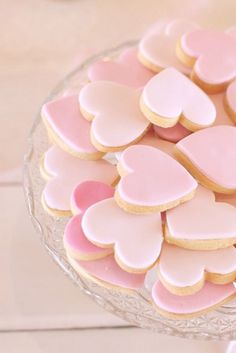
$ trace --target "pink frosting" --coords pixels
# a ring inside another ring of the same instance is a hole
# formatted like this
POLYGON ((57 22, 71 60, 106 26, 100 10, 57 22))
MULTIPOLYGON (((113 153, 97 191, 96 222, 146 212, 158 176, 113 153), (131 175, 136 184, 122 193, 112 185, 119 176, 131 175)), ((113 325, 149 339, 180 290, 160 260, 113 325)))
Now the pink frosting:
POLYGON ((164 139, 165 140, 170 141, 174 143, 178 142, 178 141, 187 136, 192 133, 191 132, 191 131, 187 129, 179 123, 177 123, 174 127, 168 128, 163 128, 158 126, 154 126, 154 129, 158 136, 164 139))
POLYGON ((175 239, 192 240, 213 240, 218 239, 224 241, 226 239, 235 238, 236 230, 236 208, 226 203, 215 202, 215 197, 213 192, 200 186, 199 186, 194 198, 183 204, 166 212, 166 222, 170 236, 175 239))
POLYGON ((123 200, 131 204, 145 206, 160 206, 180 199, 194 191, 197 187, 197 183, 182 165, 165 153, 158 149, 149 146, 138 145, 130 147, 123 152, 120 161, 121 167, 129 173, 122 177, 117 187, 118 193, 123 200))
POLYGON ((131 143, 138 139, 145 131, 148 127, 150 123, 142 114, 139 108, 140 90, 136 90, 132 88, 111 82, 105 81, 98 81, 87 84, 80 92, 79 101, 82 109, 94 117, 91 127, 92 136, 95 138, 97 142, 108 149, 112 147, 114 148, 121 149, 126 145, 131 143))
MULTIPOLYGON (((164 242, 159 262, 159 270, 162 278, 170 285, 176 287, 182 287, 193 286, 204 279, 205 271, 209 273, 216 274, 225 275, 236 271, 236 248, 230 247, 213 251, 201 251, 184 249, 164 242)), ((186 212, 186 218, 185 223, 188 219, 188 212, 186 212)))
POLYGON ((93 261, 77 261, 69 257, 69 260, 74 269, 80 272, 81 268, 89 274, 97 279, 112 285, 124 288, 131 289, 138 289, 143 286, 145 276, 142 274, 135 274, 129 273, 123 270, 119 267, 114 259, 113 255, 97 260, 93 261))
POLYGON ((236 115, 236 79, 235 81, 231 83, 228 87, 226 92, 226 96, 227 102, 229 106, 236 115))
POLYGON ((144 88, 142 96, 144 104, 154 113, 161 117, 169 121, 170 126, 174 126, 178 121, 182 115, 190 122, 201 127, 206 127, 214 123, 216 116, 216 110, 214 105, 208 96, 196 85, 184 75, 173 68, 167 68, 152 78, 144 88))
POLYGON ((210 30, 196 30, 183 35, 181 39, 181 47, 186 54, 197 59, 194 66, 194 71, 201 80, 209 84, 220 84, 231 81, 236 75, 236 37, 225 32, 210 30))
POLYGON ((76 152, 86 154, 92 154, 97 152, 97 151, 90 141, 90 123, 81 115, 78 102, 78 94, 73 94, 75 95, 66 96, 53 101, 47 103, 43 105, 42 111, 42 115, 47 121, 51 128, 60 139, 71 149, 76 152))
POLYGON ((123 51, 120 56, 116 61, 110 60, 101 60, 94 63, 89 67, 88 72, 88 77, 90 81, 100 81, 98 80, 110 81, 118 83, 132 87, 140 87, 144 86, 153 75, 153 73, 142 65, 140 63, 137 58, 137 48, 128 48, 123 51))
POLYGON ((144 215, 137 215, 125 212, 118 206, 113 198, 99 202, 89 208, 88 208, 84 215, 82 222, 82 228, 86 237, 92 242, 101 246, 108 247, 114 247, 115 257, 118 261, 118 263, 123 265, 127 270, 139 272, 145 271, 155 263, 159 256, 163 239, 161 217, 160 213, 144 215))
POLYGON ((87 180, 93 180, 103 182, 111 185, 117 177, 116 167, 104 160, 91 161, 87 160, 82 160, 71 155, 65 152, 55 145, 46 152, 44 159, 44 168, 51 178, 47 183, 44 189, 43 194, 44 199, 48 207, 52 209, 64 211, 70 210, 70 199, 73 189, 80 183, 87 180))
POLYGON ((189 21, 178 19, 168 20, 159 22, 148 31, 140 42, 139 46, 139 50, 142 56, 150 63, 156 66, 161 69, 169 67, 174 67, 185 74, 189 74, 190 70, 185 65, 180 62, 176 56, 175 50, 176 48, 176 44, 181 35, 187 32, 199 27, 189 21))
POLYGON ((190 135, 179 142, 176 146, 194 165, 203 174, 218 185, 228 189, 235 189, 236 187, 236 128, 231 126, 215 126, 213 127, 202 130, 190 135))
POLYGON ((219 306, 223 301, 232 296, 236 294, 236 290, 232 283, 224 285, 218 285, 206 282, 204 286, 200 291, 193 295, 183 296, 174 295, 167 290, 161 283, 162 282, 157 281, 153 287, 152 292, 152 296, 153 300, 157 307, 166 312, 181 315, 192 314, 197 313, 201 311, 210 309, 212 307, 219 306))

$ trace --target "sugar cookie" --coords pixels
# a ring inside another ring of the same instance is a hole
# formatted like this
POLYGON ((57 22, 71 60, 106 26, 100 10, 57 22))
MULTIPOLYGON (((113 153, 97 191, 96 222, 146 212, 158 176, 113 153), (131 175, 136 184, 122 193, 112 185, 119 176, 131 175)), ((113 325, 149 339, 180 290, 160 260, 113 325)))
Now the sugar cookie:
POLYGON ((163 239, 162 228, 161 214, 157 212, 153 214, 145 215, 136 215, 126 212, 119 207, 113 198, 97 203, 86 210, 82 220, 82 229, 87 239, 96 245, 103 247, 114 248, 114 252, 115 258, 121 268, 129 272, 140 273, 145 272, 155 264, 159 256, 163 239))
POLYGON ((92 180, 104 182, 111 185, 117 180, 117 174, 116 167, 103 159, 95 161, 84 160, 77 158, 62 150, 56 146, 52 146, 45 154, 41 163, 41 174, 48 179, 48 181, 43 191, 42 198, 43 205, 50 214, 60 216, 67 216, 71 215, 70 206, 70 199, 73 189, 80 183, 84 181, 94 179, 92 180))
POLYGON ((50 136, 56 144, 66 151, 79 158, 96 160, 102 157, 103 153, 97 150, 90 141, 90 127, 91 123, 86 120, 82 115, 79 108, 78 98, 78 94, 72 94, 74 95, 65 96, 52 101, 48 102, 43 105, 41 114, 45 125, 48 131, 50 136))
POLYGON ((232 120, 236 123, 236 80, 229 85, 226 91, 225 96, 224 102, 225 104, 225 108, 228 114, 232 120))
POLYGON ((236 208, 228 204, 219 202, 215 202, 215 196, 213 192, 204 188, 199 186, 193 199, 188 202, 166 212, 166 216, 165 239, 172 244, 186 248, 197 250, 212 250, 227 247, 236 244, 236 208))
POLYGON ((139 90, 111 82, 105 81, 98 81, 87 84, 80 92, 79 97, 80 105, 82 112, 86 118, 92 120, 91 127, 91 140, 97 149, 103 152, 113 152, 121 150, 127 146, 135 143, 140 140, 147 131, 151 123, 144 117, 139 108, 140 90, 139 90))
POLYGON ((194 131, 210 126, 214 123, 216 116, 216 110, 214 105, 209 97, 194 83, 188 78, 173 68, 169 68, 164 70, 152 78, 143 89, 143 91, 140 102, 140 106, 143 113, 153 124, 166 128, 175 126, 178 122, 189 130, 194 131))
POLYGON ((189 173, 178 162, 168 155, 160 150, 149 146, 139 145, 128 147, 122 154, 118 165, 118 169, 121 179, 117 186, 115 198, 119 206, 132 213, 145 213, 159 211, 163 211, 173 207, 192 198, 197 187, 197 183, 189 173))
POLYGON ((92 64, 88 69, 88 77, 90 81, 101 81, 101 80, 114 82, 132 87, 143 87, 151 78, 154 74, 150 70, 145 67, 138 61, 137 54, 137 48, 128 48, 123 51, 117 60, 100 60, 92 64))
POLYGON ((186 137, 177 143, 176 146, 175 153, 177 158, 190 172, 193 176, 197 178, 202 185, 214 191, 221 193, 235 193, 236 191, 236 141, 236 127, 219 125, 199 131, 186 137))

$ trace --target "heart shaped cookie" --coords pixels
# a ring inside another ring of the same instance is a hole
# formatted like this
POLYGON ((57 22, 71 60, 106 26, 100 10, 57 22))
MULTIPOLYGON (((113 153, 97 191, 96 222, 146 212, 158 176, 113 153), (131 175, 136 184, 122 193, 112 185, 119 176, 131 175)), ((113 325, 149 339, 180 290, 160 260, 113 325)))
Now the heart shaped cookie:
POLYGON ((160 281, 157 281, 153 287, 152 292, 152 296, 153 302, 157 310, 160 314, 169 318, 176 319, 185 319, 194 317, 202 315, 232 300, 236 297, 236 290, 232 282, 225 285, 217 285, 212 283, 206 282, 203 288, 198 292, 193 295, 183 296, 179 296, 171 293, 164 287, 160 281))
POLYGON ((158 213, 147 215, 136 215, 125 212, 118 206, 113 198, 99 202, 88 208, 84 215, 82 222, 82 229, 87 239, 96 245, 107 248, 114 248, 115 259, 122 268, 129 272, 141 273, 147 271, 157 260, 159 256, 163 239, 161 215, 158 213))
MULTIPOLYGON (((163 285, 172 293, 178 295, 190 295, 199 291, 203 286, 206 280, 216 284, 226 284, 234 281, 236 277, 236 248, 233 246, 223 249, 208 251, 202 251, 190 250, 171 245, 165 242, 163 245, 158 267, 159 277, 163 285)), ((186 217, 188 217, 188 212, 186 212, 186 217)))
POLYGON ((111 82, 105 81, 98 81, 87 84, 80 92, 79 99, 81 109, 83 114, 87 119, 92 120, 91 127, 91 138, 92 142, 97 149, 103 152, 113 152, 121 150, 127 146, 135 143, 143 137, 149 127, 150 123, 143 115, 140 111, 139 104, 140 95, 141 91, 125 86, 111 82))
POLYGON ((165 153, 158 149, 149 146, 139 145, 128 147, 122 154, 118 166, 118 170, 121 176, 121 179, 116 189, 115 198, 119 206, 132 213, 144 213, 158 211, 164 211, 192 198, 197 187, 197 183, 182 165, 165 153))
POLYGON ((143 89, 143 91, 140 102, 140 106, 143 113, 153 124, 166 128, 175 126, 178 122, 189 130, 194 131, 210 126, 214 123, 216 116, 216 109, 210 98, 193 82, 174 68, 169 68, 164 70, 152 78, 143 89))
POLYGON ((215 202, 215 197, 213 192, 204 188, 199 186, 194 198, 188 202, 166 212, 166 219, 165 238, 168 242, 185 248, 197 250, 213 250, 228 247, 236 243, 236 208, 226 203, 215 202))
POLYGON ((180 60, 185 64, 193 68, 192 75, 192 79, 207 92, 211 94, 217 93, 225 90, 227 86, 236 76, 236 37, 226 32, 205 29, 207 30, 195 30, 187 33, 182 36, 177 47, 177 54, 180 60))
POLYGON ((102 157, 103 153, 97 150, 90 141, 90 123, 82 115, 79 108, 78 98, 78 94, 72 94, 74 95, 65 96, 53 101, 46 103, 43 105, 41 114, 45 125, 48 131, 50 136, 56 144, 66 151, 79 158, 96 160, 102 157))
POLYGON ((198 28, 198 26, 188 21, 180 19, 173 19, 171 20, 161 21, 154 26, 152 26, 152 29, 146 33, 139 43, 139 59, 142 63, 144 65, 155 72, 159 72, 163 69, 170 67, 174 67, 180 71, 185 74, 189 74, 190 70, 187 66, 181 63, 178 58, 176 54, 176 44, 178 39, 186 32, 194 30, 198 28))
POLYGON ((154 74, 150 70, 145 67, 138 61, 137 54, 137 48, 130 47, 132 48, 125 49, 117 60, 101 60, 94 63, 88 68, 88 77, 90 81, 109 81, 114 82, 132 87, 143 87, 151 78, 154 74))
POLYGON ((117 174, 116 167, 103 159, 95 161, 84 160, 77 158, 62 150, 58 146, 53 146, 47 151, 42 160, 41 167, 41 173, 48 181, 43 191, 42 198, 43 205, 46 211, 53 215, 62 216, 67 216, 71 215, 70 199, 73 189, 80 183, 87 180, 91 180, 100 181, 110 185, 114 183, 117 178, 117 174))
POLYGON ((178 159, 190 172, 193 176, 197 178, 202 185, 214 191, 221 193, 236 193, 236 187, 236 127, 219 125, 199 131, 186 137, 177 143, 176 146, 175 154, 178 159))

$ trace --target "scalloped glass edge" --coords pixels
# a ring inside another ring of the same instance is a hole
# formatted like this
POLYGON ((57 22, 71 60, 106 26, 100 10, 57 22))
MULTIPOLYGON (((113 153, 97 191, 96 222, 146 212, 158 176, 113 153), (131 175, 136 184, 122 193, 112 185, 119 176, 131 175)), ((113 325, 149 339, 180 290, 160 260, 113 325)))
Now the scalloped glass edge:
MULTIPOLYGON (((111 312, 134 325, 154 331, 159 333, 191 339, 213 339, 217 340, 221 339, 230 340, 236 339, 236 308, 235 303, 231 303, 207 314, 196 318, 184 320, 175 320, 166 318, 159 315, 151 303, 146 290, 142 290, 138 292, 132 291, 128 292, 100 285, 87 278, 83 277, 72 268, 67 259, 65 253, 62 240, 63 230, 68 218, 60 218, 52 217, 45 212, 41 204, 41 195, 43 187, 45 183, 40 175, 39 166, 39 162, 42 155, 48 148, 49 144, 46 131, 41 120, 39 111, 31 128, 28 140, 28 149, 24 159, 24 171, 23 182, 25 198, 29 215, 36 231, 39 235, 42 243, 50 255, 63 271, 81 290, 106 310, 111 312)), ((115 58, 126 48, 137 45, 138 41, 130 41, 104 51, 87 59, 66 76, 52 91, 50 95, 45 99, 45 102, 57 97, 69 90, 79 90, 87 81, 87 67, 93 62, 103 57, 115 58)))

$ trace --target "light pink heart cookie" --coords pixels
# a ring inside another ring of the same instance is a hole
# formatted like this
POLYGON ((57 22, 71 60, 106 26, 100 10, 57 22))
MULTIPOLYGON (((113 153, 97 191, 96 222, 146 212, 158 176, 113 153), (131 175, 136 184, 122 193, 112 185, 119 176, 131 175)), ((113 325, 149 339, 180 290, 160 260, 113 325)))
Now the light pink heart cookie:
POLYGON ((177 49, 177 55, 182 62, 193 68, 192 75, 193 80, 207 92, 212 94, 220 92, 226 89, 227 85, 236 77, 236 37, 226 32, 211 30, 196 30, 187 33, 182 36, 177 49))
POLYGON ((216 110, 214 105, 210 98, 193 82, 174 68, 169 68, 164 70, 152 78, 143 89, 140 104, 141 109, 144 115, 154 124, 164 128, 172 127, 179 123, 189 130, 193 131, 210 126, 214 123, 216 116, 216 110))
POLYGON ((97 159, 101 158, 103 154, 94 147, 90 141, 90 123, 82 115, 79 108, 78 98, 78 94, 74 94, 68 96, 62 97, 56 100, 46 103, 43 105, 41 114, 45 125, 54 142, 66 151, 77 157, 85 159, 97 159))
POLYGON ((182 139, 183 138, 191 134, 191 131, 187 129, 179 123, 178 123, 173 127, 169 128, 165 128, 154 125, 154 129, 157 135, 161 138, 168 141, 175 143, 182 139))
POLYGON ((104 160, 91 161, 79 159, 67 153, 56 146, 52 146, 46 153, 41 164, 41 169, 42 173, 48 180, 48 181, 43 191, 42 200, 46 210, 53 215, 64 216, 71 215, 70 207, 70 201, 71 195, 75 187, 80 183, 87 180, 93 180, 103 182, 107 184, 112 185, 117 178, 117 174, 116 167, 104 160))
POLYGON ((66 251, 69 256, 75 259, 82 260, 92 260, 104 257, 112 253, 113 251, 112 249, 108 249, 100 248, 88 241, 83 232, 81 225, 83 214, 90 206, 102 200, 112 197, 114 193, 114 189, 108 185, 100 182, 92 181, 86 181, 79 184, 74 190, 71 197, 72 210, 75 216, 70 219, 65 228, 63 240, 66 251))
POLYGON ((154 74, 150 70, 145 67, 138 61, 137 54, 137 48, 128 48, 123 51, 120 56, 117 60, 101 60, 94 63, 89 67, 88 72, 88 77, 90 81, 100 81, 98 80, 110 81, 125 85, 132 87, 143 87, 150 79, 154 74))
POLYGON ((236 208, 226 203, 215 202, 215 197, 213 192, 204 188, 199 186, 194 198, 188 202, 166 212, 166 220, 165 239, 171 243, 186 248, 197 250, 211 250, 228 247, 236 243, 236 208))
POLYGON ((144 213, 158 211, 163 211, 173 207, 192 198, 197 187, 197 183, 182 165, 165 153, 158 149, 149 146, 139 145, 128 147, 122 154, 118 166, 118 170, 121 176, 121 180, 118 184, 115 195, 117 203, 123 208, 133 213, 144 213))
POLYGON ((202 185, 214 191, 221 193, 236 193, 236 128, 236 127, 220 125, 205 129, 197 132, 188 136, 177 143, 175 153, 179 161, 189 170, 191 174, 197 178, 202 185))
POLYGON ((224 102, 225 104, 225 108, 228 114, 232 120, 236 123, 236 80, 229 85, 226 91, 224 102))
MULTIPOLYGON (((206 280, 216 284, 226 284, 234 281, 236 277, 236 248, 233 246, 223 249, 208 251, 202 251, 190 250, 171 245, 165 242, 163 245, 158 267, 159 277, 164 286, 172 293, 178 295, 189 295, 198 292, 203 286, 206 280)), ((186 212, 186 219, 188 216, 188 212, 186 212)))
POLYGON ((139 43, 139 59, 145 66, 149 68, 155 72, 159 72, 163 69, 170 67, 174 67, 180 71, 185 74, 190 74, 190 69, 186 65, 182 64, 179 60, 176 55, 176 44, 178 39, 186 32, 194 30, 198 28, 198 26, 188 21, 181 19, 170 20, 162 21, 155 26, 152 26, 152 29, 146 33, 139 43))
POLYGON ((236 295, 236 290, 232 282, 225 285, 217 285, 212 283, 206 282, 203 288, 197 293, 193 295, 183 296, 179 296, 171 293, 164 287, 160 281, 157 281, 153 287, 152 292, 152 296, 153 302, 156 308, 160 314, 169 318, 178 319, 185 319, 193 317, 202 315, 234 299, 236 295))
POLYGON ((137 274, 129 273, 121 269, 117 264, 112 254, 104 258, 98 260, 90 261, 78 261, 68 256, 68 259, 72 267, 79 273, 95 281, 99 282, 100 285, 111 287, 115 287, 127 289, 136 290, 142 287, 144 282, 145 274, 137 274))
POLYGON ((139 108, 140 90, 139 90, 111 82, 105 81, 98 81, 87 84, 80 92, 79 99, 81 109, 85 117, 92 120, 91 127, 91 139, 96 148, 103 152, 112 152, 122 150, 127 146, 135 143, 143 137, 150 125, 150 122, 144 117, 139 108))
POLYGON ((134 272, 138 273, 145 272, 155 264, 159 256, 163 239, 161 215, 158 213, 147 215, 136 215, 125 212, 118 206, 113 198, 99 202, 88 208, 84 215, 82 222, 82 228, 85 235, 91 242, 102 247, 114 248, 115 259, 122 268, 129 272, 134 272))

